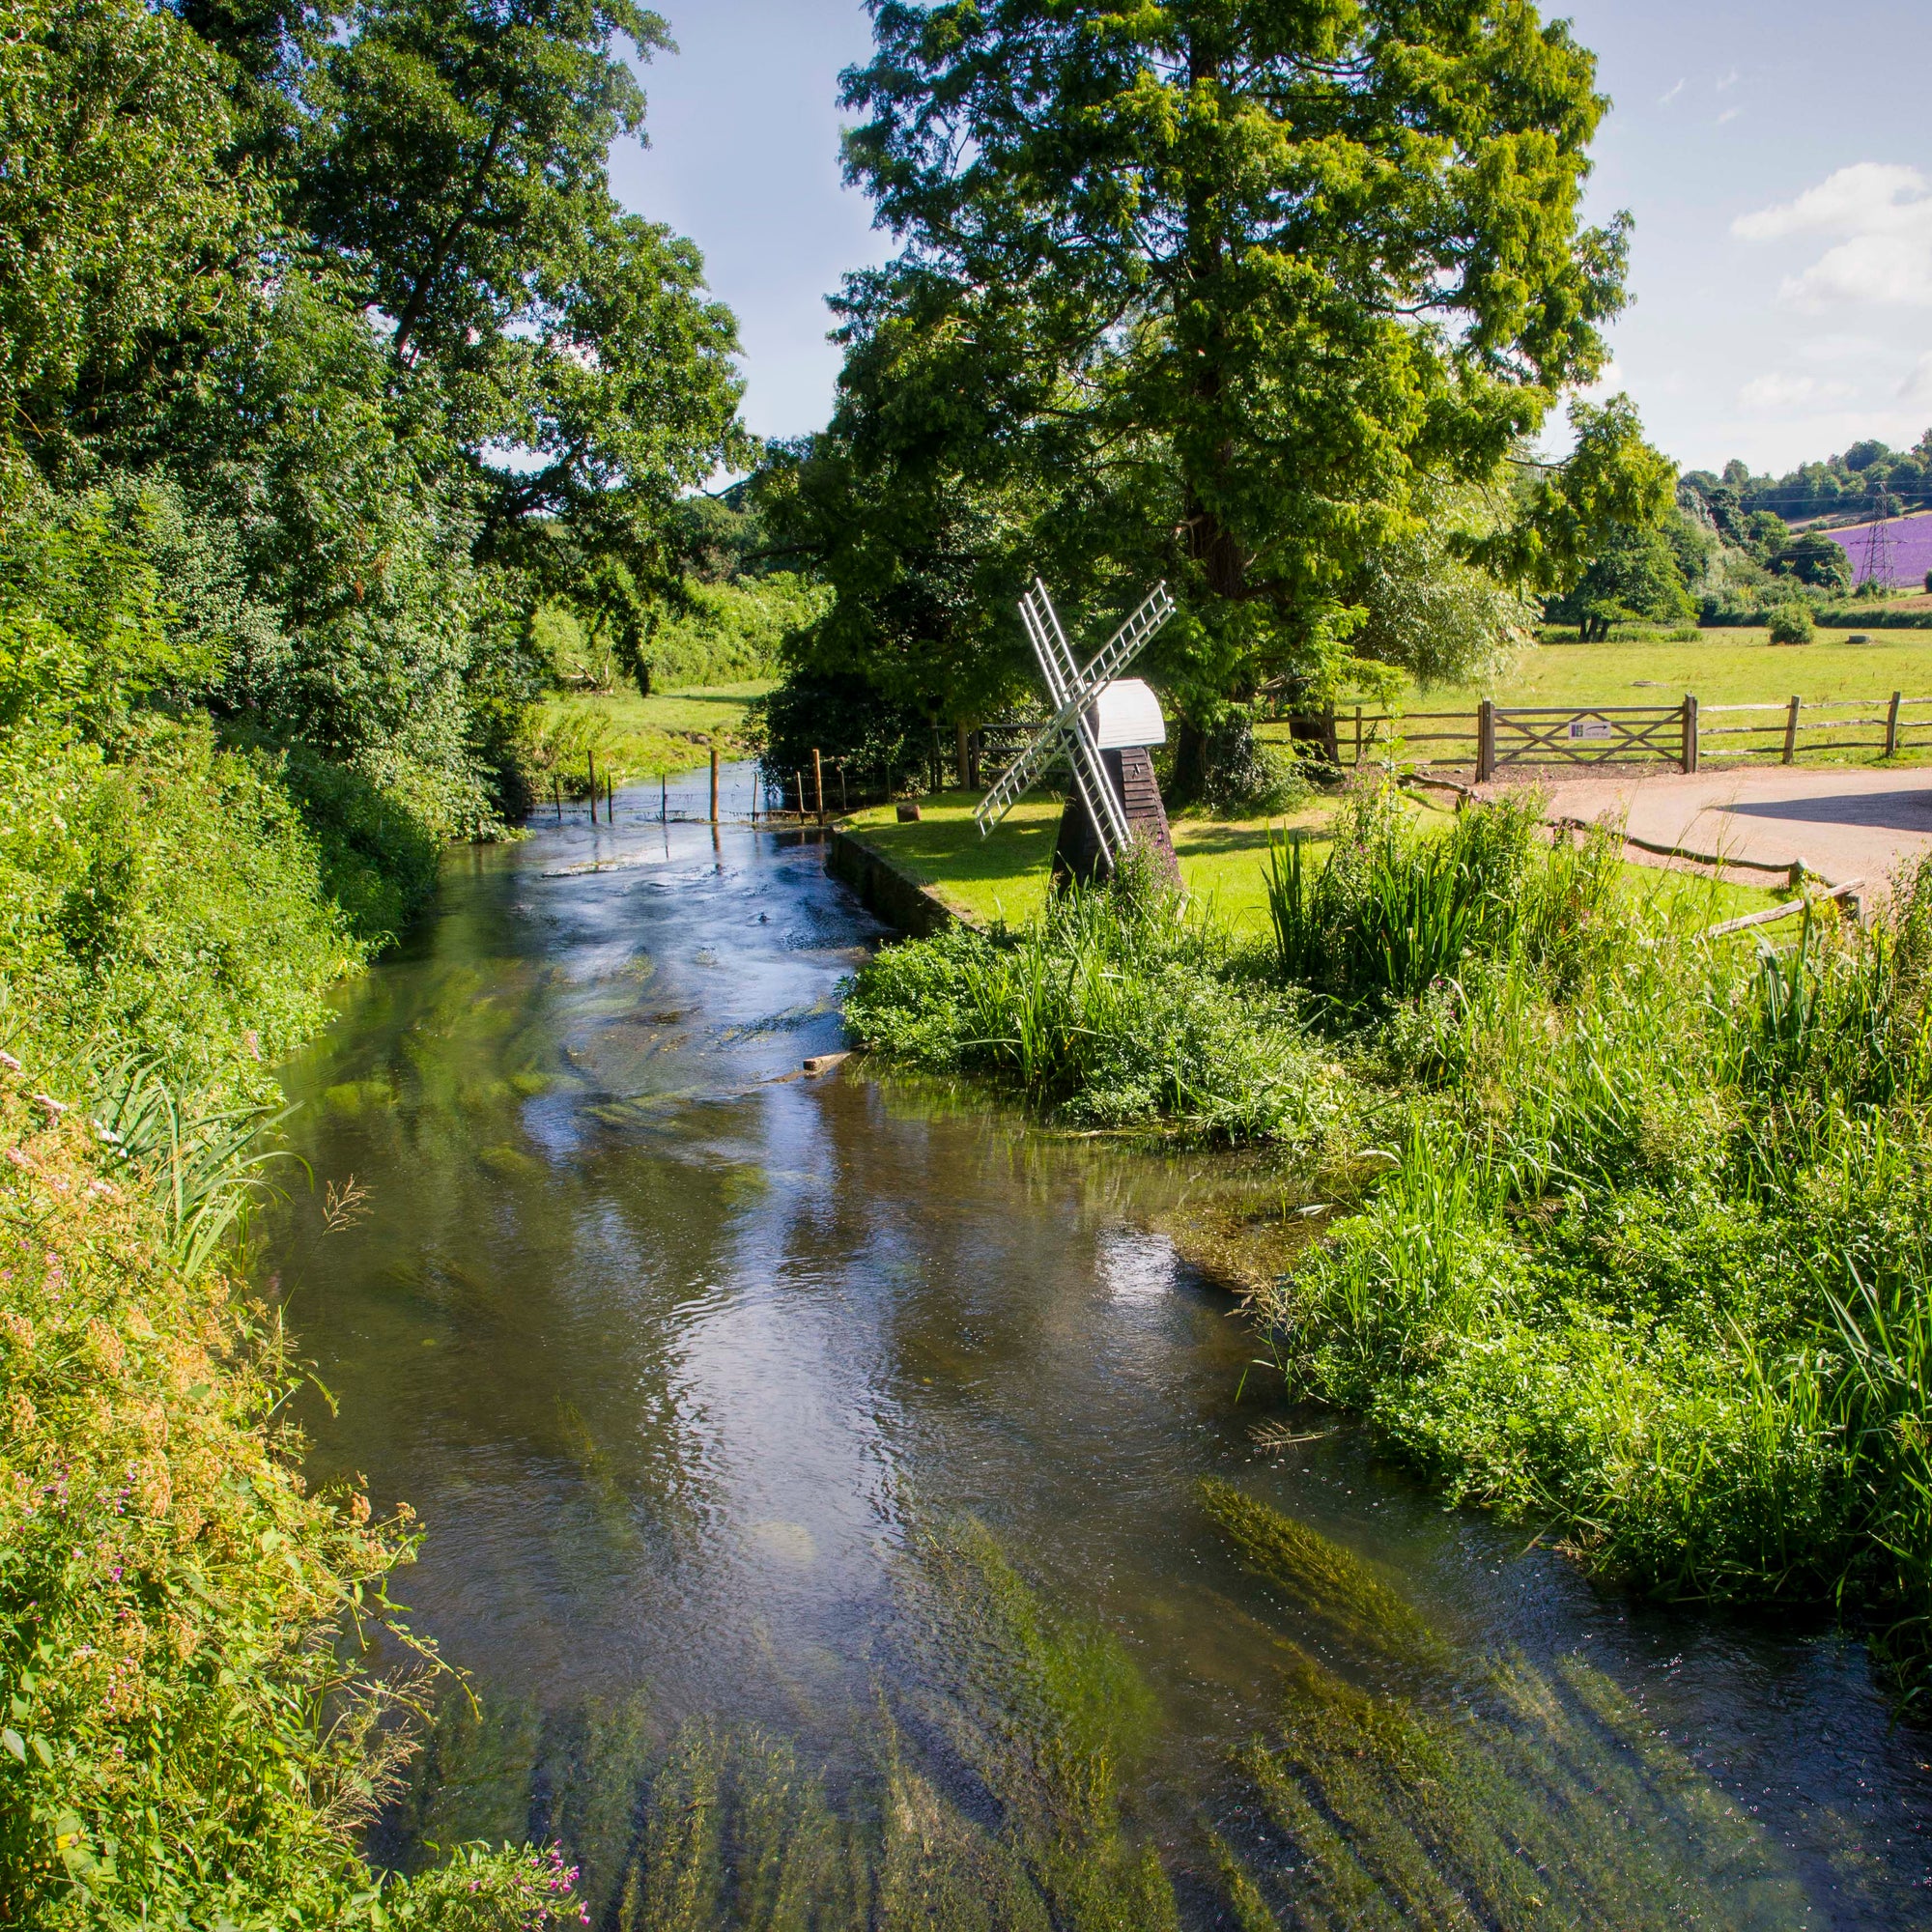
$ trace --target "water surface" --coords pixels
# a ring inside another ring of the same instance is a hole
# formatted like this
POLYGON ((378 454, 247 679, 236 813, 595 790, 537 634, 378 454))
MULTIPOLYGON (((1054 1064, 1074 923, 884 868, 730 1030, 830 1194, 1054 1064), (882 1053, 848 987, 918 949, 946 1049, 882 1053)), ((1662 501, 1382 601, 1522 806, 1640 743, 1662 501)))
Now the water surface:
POLYGON ((365 1474, 378 1502, 413 1505, 426 1544, 397 1591, 475 1688, 481 1720, 455 1699, 378 1849, 406 1861, 424 1838, 565 1836, 602 1923, 642 1925, 1927 1924, 1927 1738, 1892 1726, 1859 1648, 1827 1631, 1643 1611, 1484 1519, 1445 1512, 1330 1418, 1306 1418, 1305 1440, 1264 1453, 1249 1432, 1281 1412, 1252 1349, 1228 1294, 1184 1257, 1228 1186, 1225 1169, 1047 1135, 947 1087, 880 1077, 863 1062, 806 1079, 802 1059, 841 1045, 838 988, 878 934, 801 835, 655 821, 656 789, 619 797, 616 827, 539 824, 525 843, 458 854, 424 928, 351 991, 334 1031, 290 1070, 298 1143, 323 1182, 365 1187, 366 1218, 329 1234, 320 1198, 293 1202, 266 1250, 333 1408, 310 1406, 316 1475, 365 1474), (1209 1476, 1316 1534, 1275 1563, 1203 1495, 1209 1476))

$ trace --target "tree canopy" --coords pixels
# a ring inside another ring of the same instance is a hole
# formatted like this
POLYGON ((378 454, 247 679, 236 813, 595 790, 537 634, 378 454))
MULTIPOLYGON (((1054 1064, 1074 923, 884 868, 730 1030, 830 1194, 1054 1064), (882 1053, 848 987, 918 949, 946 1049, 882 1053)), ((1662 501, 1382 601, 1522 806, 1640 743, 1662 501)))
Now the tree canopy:
POLYGON ((848 356, 830 434, 780 469, 777 523, 859 594, 819 643, 896 658, 895 620, 923 628, 931 697, 1011 680, 1017 627, 972 609, 1039 569, 1075 600, 1120 604, 1165 576, 1184 607, 1155 648, 1157 673, 1192 716, 1286 673, 1331 685, 1349 671, 1380 553, 1418 541, 1443 488, 1490 491, 1488 527, 1455 534, 1471 558, 1545 587, 1581 566, 1579 528, 1654 513, 1668 497, 1669 469, 1643 447, 1628 409, 1584 412, 1582 460, 1520 490, 1505 475, 1564 392, 1601 373, 1601 325, 1623 303, 1624 224, 1590 229, 1577 215, 1588 143, 1604 109, 1590 54, 1528 5, 1179 0, 1160 5, 874 0, 876 55, 845 77, 848 170, 903 245, 889 267, 849 278, 838 305, 848 356))
POLYGON ((683 494, 754 451, 738 419, 735 323, 707 294, 693 243, 622 209, 609 186, 611 142, 642 131, 646 101, 625 55, 668 47, 664 20, 629 0, 370 0, 346 8, 248 0, 185 0, 178 13, 129 0, 4 0, 14 29, 0 44, 0 100, 11 165, 0 173, 0 369, 15 515, 93 528, 71 503, 88 501, 156 571, 156 593, 206 644, 201 699, 248 726, 353 762, 409 793, 447 832, 512 810, 506 736, 539 682, 531 617, 544 597, 566 597, 624 637, 647 633, 655 606, 680 595, 689 528, 683 494))

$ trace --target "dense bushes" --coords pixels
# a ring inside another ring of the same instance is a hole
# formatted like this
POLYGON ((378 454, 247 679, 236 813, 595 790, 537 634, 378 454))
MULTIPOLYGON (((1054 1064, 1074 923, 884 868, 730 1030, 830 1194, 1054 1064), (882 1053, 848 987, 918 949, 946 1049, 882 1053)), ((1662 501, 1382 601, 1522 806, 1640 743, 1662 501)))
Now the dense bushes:
POLYGON ((1233 976, 1231 948, 1214 926, 1185 916, 1146 866, 1134 866, 1109 889, 1068 892, 1023 930, 952 928, 931 941, 887 949, 863 970, 847 998, 847 1022, 861 1038, 933 1067, 980 1072, 1071 1122, 1109 1126, 1166 1124, 1223 1141, 1318 1139, 1332 1108, 1328 1078, 1296 1021, 1292 1000, 1233 976))
POLYGON ((322 888, 317 843, 289 798, 260 759, 217 750, 206 723, 182 725, 154 716, 129 724, 113 756, 50 725, 0 734, 0 1038, 36 1067, 61 1069, 70 1094, 88 1086, 88 1069, 136 1053, 154 1059, 186 1089, 259 1083, 262 1065, 283 1055, 321 1024, 324 991, 363 957, 364 944, 322 888))
POLYGON ((202 1926, 532 1928, 577 1919, 565 1875, 537 1855, 470 1851, 414 1887, 378 1885, 355 1843, 408 1747, 389 1718, 397 1691, 369 1676, 362 1643, 375 1629, 410 1640, 384 1590, 384 1578, 410 1550, 408 1520, 378 1523, 360 1492, 309 1492, 298 1472, 300 1442, 279 1418, 295 1374, 278 1324, 238 1301, 210 1253, 239 1203, 232 1122, 185 1134, 162 1094, 140 1084, 109 1110, 120 1130, 108 1140, 79 1111, 29 1094, 43 1067, 0 1066, 0 1133, 9 1145, 0 1206, 0 1384, 6 1423, 0 1441, 0 1857, 6 1921, 43 1928, 202 1926))

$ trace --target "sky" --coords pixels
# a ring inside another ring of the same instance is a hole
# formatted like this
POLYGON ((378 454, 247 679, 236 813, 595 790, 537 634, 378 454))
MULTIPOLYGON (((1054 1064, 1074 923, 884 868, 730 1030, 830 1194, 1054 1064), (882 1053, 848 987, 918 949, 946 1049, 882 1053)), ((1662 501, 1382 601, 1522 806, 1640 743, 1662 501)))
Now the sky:
MULTIPOLYGON (((1635 398, 1651 438, 1685 469, 1717 469, 1733 456, 1777 473, 1868 437, 1909 446, 1932 424, 1932 117, 1926 106, 1932 0, 1841 0, 1827 10, 1790 0, 1580 0, 1567 11, 1613 102, 1596 140, 1586 212, 1595 220, 1626 209, 1633 214, 1632 306, 1610 328, 1610 384, 1635 398)), ((625 142, 612 156, 613 186, 627 205, 692 237, 705 253, 709 285, 740 317, 748 425, 767 438, 805 434, 825 422, 839 360, 824 300, 846 271, 887 259, 891 239, 871 226, 869 204, 839 182, 838 73, 869 50, 867 16, 856 0, 660 0, 681 51, 661 55, 642 74, 650 99, 648 150, 625 142)))

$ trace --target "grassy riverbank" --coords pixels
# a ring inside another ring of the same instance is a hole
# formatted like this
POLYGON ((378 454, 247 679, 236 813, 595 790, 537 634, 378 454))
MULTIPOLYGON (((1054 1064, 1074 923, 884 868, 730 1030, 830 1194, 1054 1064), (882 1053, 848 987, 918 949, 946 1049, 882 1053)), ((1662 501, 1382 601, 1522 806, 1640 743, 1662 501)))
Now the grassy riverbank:
POLYGON ((533 779, 539 794, 545 796, 554 778, 569 796, 582 796, 587 784, 588 759, 594 757, 599 774, 621 783, 689 770, 707 761, 713 742, 725 759, 752 755, 752 706, 773 687, 771 678, 668 692, 642 697, 631 691, 554 696, 538 709, 532 739, 533 779))
POLYGON ((230 1245, 264 1172, 253 1134, 280 1096, 267 1067, 325 1023, 329 991, 421 902, 435 877, 438 841, 405 807, 350 772, 305 754, 221 746, 206 721, 149 714, 111 719, 92 736, 44 712, 0 732, 0 1921, 44 1927, 193 1926, 526 1928, 560 1922, 571 1889, 545 1854, 469 1850, 408 1887, 379 1881, 360 1856, 360 1833, 407 1751, 404 1697, 373 1674, 366 1640, 399 1624, 384 1581, 412 1548, 408 1520, 375 1522, 359 1491, 308 1492, 284 1405, 302 1375, 276 1320, 247 1301, 230 1245))
POLYGON ((1643 893, 1606 839, 1546 854, 1521 804, 1467 812, 1431 840, 1390 797, 1352 801, 1328 851, 1284 842, 1269 880, 1266 934, 1178 912, 1141 881, 1112 898, 1064 900, 1022 930, 961 931, 888 949, 859 976, 848 1011, 859 1037, 926 1065, 977 1072, 1066 1121, 1273 1146, 1283 1168, 1273 1260, 1250 1285, 1252 1312, 1290 1394, 1365 1415, 1390 1450, 1459 1501, 1490 1506, 1633 1587, 1679 1600, 1839 1603, 1869 1617, 1907 1685, 1922 1684, 1932 1604, 1932 1472, 1921 1431, 1932 1367, 1924 1151, 1932 1088, 1932 875, 1908 881, 1897 910, 1868 931, 1823 913, 1795 929, 1706 941, 1718 906, 1707 885, 1643 893))
MULTIPOLYGON (((841 822, 903 872, 974 923, 1022 925, 1045 908, 1062 804, 1051 797, 1023 799, 990 834, 981 838, 973 815, 980 794, 950 790, 924 798, 919 822, 899 824, 892 806, 858 810, 841 822)), ((1176 817, 1171 828, 1184 886, 1206 919, 1246 938, 1269 930, 1268 858, 1274 842, 1282 836, 1325 848, 1335 807, 1325 799, 1281 816, 1234 819, 1189 813, 1176 817)), ((1755 888, 1697 881, 1693 892, 1682 876, 1634 866, 1627 868, 1629 890, 1637 899, 1690 903, 1708 922, 1767 908, 1779 896, 1755 888)), ((1398 806, 1422 838, 1445 837, 1455 820, 1450 810, 1406 797, 1398 806)))

